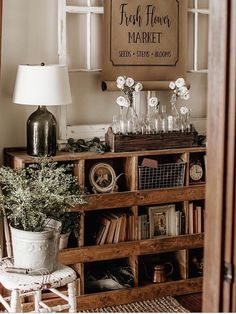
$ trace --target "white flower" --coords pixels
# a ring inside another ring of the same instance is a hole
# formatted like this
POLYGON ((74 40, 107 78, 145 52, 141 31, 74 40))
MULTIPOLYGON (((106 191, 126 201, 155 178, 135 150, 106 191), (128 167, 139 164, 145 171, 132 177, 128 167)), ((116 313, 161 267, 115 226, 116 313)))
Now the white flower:
POLYGON ((185 86, 183 86, 179 88, 179 92, 180 96, 184 96, 188 91, 187 87, 185 86))
POLYGON ((170 89, 174 90, 176 86, 174 82, 170 82, 169 87, 170 89))
POLYGON ((119 96, 116 101, 119 106, 124 107, 128 107, 129 105, 129 103, 126 98, 125 100, 125 97, 121 96, 119 96))
POLYGON ((136 82, 135 88, 135 92, 139 92, 143 89, 143 85, 142 84, 138 82, 137 84, 136 82))
POLYGON ((180 113, 183 115, 187 114, 189 111, 189 110, 186 106, 182 106, 180 109, 180 113))
POLYGON ((121 89, 122 89, 125 83, 125 77, 121 76, 119 76, 116 81, 117 87, 121 89))
POLYGON ((157 106, 158 102, 158 98, 156 97, 151 97, 148 102, 148 104, 150 107, 154 107, 157 106))
POLYGON ((176 86, 179 88, 185 85, 185 80, 182 78, 178 78, 175 82, 176 86))
POLYGON ((185 100, 189 100, 190 99, 190 95, 188 91, 186 94, 184 94, 182 98, 185 100))
POLYGON ((129 77, 125 80, 127 81, 125 82, 128 87, 132 87, 134 84, 135 83, 133 78, 129 77))

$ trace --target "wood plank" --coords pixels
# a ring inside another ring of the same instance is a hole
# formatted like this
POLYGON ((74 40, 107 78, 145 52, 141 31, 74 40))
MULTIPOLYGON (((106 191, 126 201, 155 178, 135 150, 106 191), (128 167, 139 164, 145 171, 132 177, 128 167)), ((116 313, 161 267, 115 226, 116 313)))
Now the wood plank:
POLYGON ((173 237, 164 237, 160 239, 141 240, 140 243, 140 255, 150 254, 158 252, 168 252, 180 250, 184 249, 197 248, 203 247, 204 233, 199 233, 201 234, 182 235, 173 237))
POLYGON ((80 161, 75 161, 73 171, 73 175, 77 177, 78 182, 81 187, 84 188, 85 186, 85 173, 84 175, 85 168, 85 164, 84 160, 78 160, 80 161))
POLYGON ((138 170, 137 172, 138 166, 138 160, 137 156, 132 156, 134 157, 128 157, 125 162, 124 169, 124 173, 125 177, 126 185, 131 191, 137 190, 138 186, 138 170))
MULTIPOLYGON (((129 289, 125 289, 93 294, 78 296, 77 299, 77 311, 87 310, 102 307, 121 304, 125 304, 133 302, 141 301, 149 299, 162 297, 168 295, 174 296, 193 293, 201 292, 202 288, 202 278, 194 278, 192 279, 184 280, 168 282, 159 284, 151 284, 146 286, 129 289)), ((55 299, 51 301, 45 301, 45 305, 46 304, 53 306, 66 303, 61 299, 55 299)), ((30 311, 33 307, 33 303, 23 304, 23 311, 30 311)))
MULTIPOLYGON (((229 36, 229 44, 230 54, 228 57, 229 62, 228 65, 229 68, 228 73, 229 80, 227 82, 227 89, 226 93, 228 98, 226 101, 227 106, 226 117, 226 125, 227 127, 225 139, 225 163, 226 161, 225 170, 224 198, 223 211, 225 216, 223 229, 224 231, 224 241, 223 245, 224 263, 226 263, 236 266, 236 221, 236 139, 236 92, 235 88, 236 84, 236 2, 232 0, 229 9, 229 17, 230 21, 228 21, 230 29, 229 36)), ((236 295, 235 291, 236 285, 235 276, 235 272, 233 273, 234 278, 231 282, 228 280, 224 280, 222 289, 223 291, 223 298, 221 312, 236 312, 236 295)))
POLYGON ((134 256, 144 255, 164 252, 168 252, 192 248, 198 248, 203 247, 203 240, 204 236, 203 233, 200 234, 183 235, 174 237, 167 237, 151 239, 136 241, 123 242, 115 244, 110 244, 95 246, 88 246, 79 248, 67 249, 63 250, 59 252, 59 260, 61 263, 69 265, 77 263, 84 263, 88 262, 105 260, 116 259, 134 256))
MULTIPOLYGON (((230 28, 229 30, 230 5, 233 1, 224 1, 212 0, 210 7, 209 38, 209 62, 208 91, 208 107, 207 115, 208 119, 207 130, 207 162, 209 166, 207 170, 206 203, 206 230, 204 257, 204 281, 203 304, 203 312, 222 312, 221 304, 222 298, 222 272, 223 266, 222 251, 224 246, 223 239, 223 225, 225 208, 224 203, 225 193, 224 195, 225 186, 226 146, 227 136, 226 132, 229 121, 226 115, 229 106, 228 101, 228 95, 229 79, 228 75, 229 59, 229 42, 230 28)), ((235 81, 231 87, 235 88, 235 81)))
MULTIPOLYGON (((193 147, 191 148, 168 149, 162 150, 141 151, 131 152, 113 153, 109 152, 107 153, 101 154, 90 152, 75 153, 65 152, 57 152, 57 155, 53 157, 53 161, 69 161, 93 159, 98 159, 113 158, 125 157, 142 156, 146 156, 174 154, 179 154, 191 152, 205 152, 207 148, 201 147, 193 147)), ((36 162, 37 158, 30 156, 24 151, 13 151, 10 149, 5 151, 5 153, 13 158, 19 159, 26 163, 32 163, 36 162)))
POLYGON ((121 207, 129 207, 137 205, 140 206, 147 205, 168 203, 175 202, 180 202, 188 200, 200 200, 205 198, 205 185, 196 185, 194 186, 163 189, 153 190, 143 190, 124 192, 111 193, 101 194, 93 194, 86 196, 87 204, 74 207, 68 210, 73 211, 80 211, 78 210, 88 211, 121 207))

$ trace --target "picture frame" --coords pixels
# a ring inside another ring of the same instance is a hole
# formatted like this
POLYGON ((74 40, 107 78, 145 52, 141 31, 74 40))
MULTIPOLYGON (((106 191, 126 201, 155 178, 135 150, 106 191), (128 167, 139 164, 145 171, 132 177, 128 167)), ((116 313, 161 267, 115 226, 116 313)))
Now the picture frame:
POLYGON ((94 193, 109 193, 117 190, 116 179, 116 175, 115 171, 112 167, 112 166, 106 163, 97 163, 91 167, 89 174, 89 180, 92 187, 94 193))
POLYGON ((149 220, 149 224, 150 238, 153 238, 163 236, 168 236, 173 235, 173 231, 175 227, 175 207, 174 203, 169 205, 156 206, 148 207, 149 220))

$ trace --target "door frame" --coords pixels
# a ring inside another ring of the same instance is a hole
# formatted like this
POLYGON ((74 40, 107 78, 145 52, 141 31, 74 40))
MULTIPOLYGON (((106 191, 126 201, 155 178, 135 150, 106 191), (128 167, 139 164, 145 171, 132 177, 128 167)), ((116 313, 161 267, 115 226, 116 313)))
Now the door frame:
POLYGON ((221 1, 217 0, 210 0, 209 48, 208 104, 207 135, 207 158, 206 213, 205 251, 204 255, 205 267, 203 285, 203 312, 231 312, 236 310, 235 303, 236 294, 235 291, 235 284, 230 279, 230 275, 226 281, 225 266, 230 266, 233 270, 235 263, 236 226, 235 201, 236 188, 235 181, 236 153, 235 149, 236 99, 236 11, 236 0, 230 0, 221 1))

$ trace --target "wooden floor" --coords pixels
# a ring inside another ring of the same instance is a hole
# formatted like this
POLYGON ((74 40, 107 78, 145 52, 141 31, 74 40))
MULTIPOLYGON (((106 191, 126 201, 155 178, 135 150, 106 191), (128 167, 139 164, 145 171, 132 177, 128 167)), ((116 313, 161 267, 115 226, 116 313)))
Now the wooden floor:
POLYGON ((195 293, 197 294, 193 294, 181 296, 175 297, 181 305, 191 312, 193 313, 196 312, 202 312, 202 294, 200 293, 195 293))

